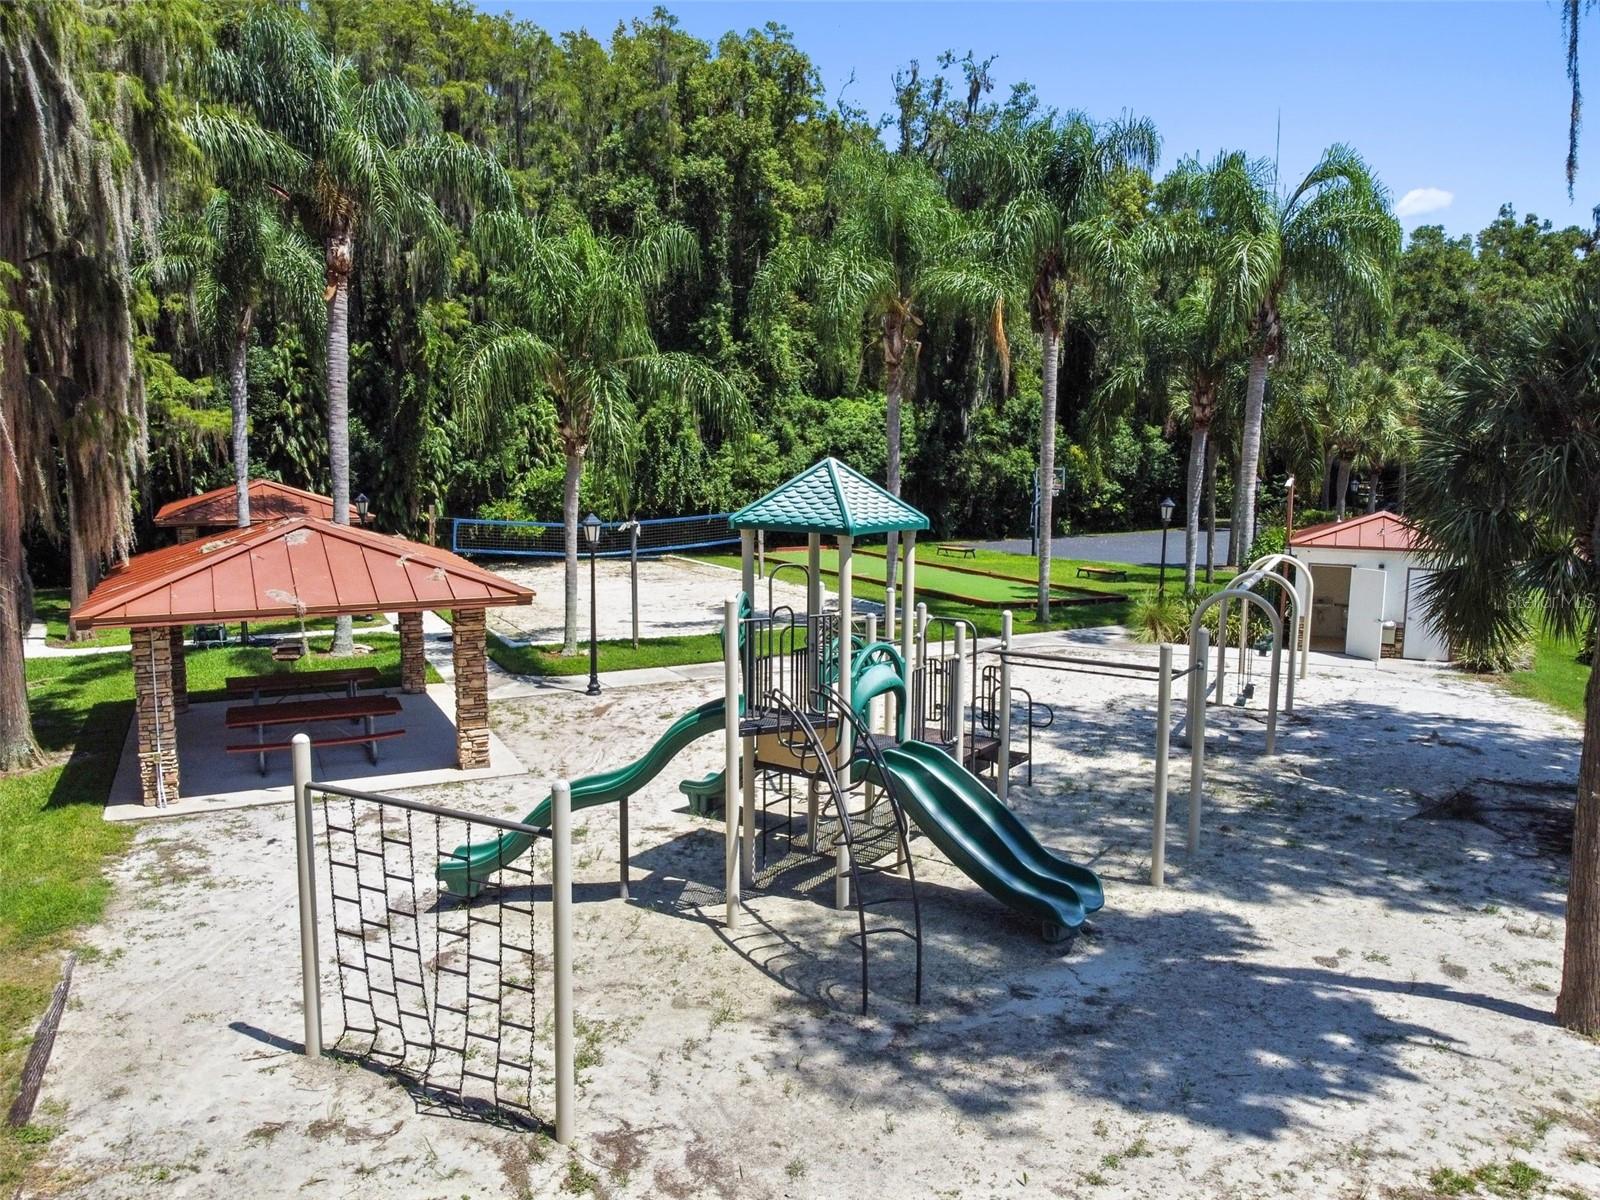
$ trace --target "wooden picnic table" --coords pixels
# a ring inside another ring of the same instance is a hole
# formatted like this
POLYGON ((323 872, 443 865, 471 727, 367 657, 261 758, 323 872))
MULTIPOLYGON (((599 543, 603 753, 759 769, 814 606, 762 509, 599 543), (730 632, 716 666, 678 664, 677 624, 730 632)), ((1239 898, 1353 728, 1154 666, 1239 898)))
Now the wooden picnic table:
POLYGON ((376 742, 404 735, 404 729, 376 730, 373 723, 376 717, 396 715, 403 710, 399 700, 386 694, 311 701, 293 701, 266 705, 254 704, 229 707, 225 713, 225 727, 229 729, 256 728, 257 736, 255 743, 230 744, 225 748, 228 753, 257 753, 259 773, 266 774, 266 753, 290 749, 291 740, 266 742, 265 729, 270 726, 301 725, 360 719, 364 726, 361 732, 337 736, 312 737, 312 746, 366 744, 370 761, 377 763, 376 742))
POLYGON ((355 698, 358 687, 378 683, 382 673, 372 666, 318 671, 293 672, 283 671, 257 675, 229 676, 225 682, 225 689, 231 695, 250 695, 254 703, 259 703, 261 695, 284 695, 344 691, 348 697, 355 698))
POLYGON ((945 542, 935 544, 936 553, 941 556, 951 556, 961 558, 976 558, 976 547, 970 544, 945 542))
POLYGON ((1126 569, 1085 566, 1079 566, 1076 571, 1077 577, 1102 579, 1112 581, 1126 581, 1128 577, 1126 569))

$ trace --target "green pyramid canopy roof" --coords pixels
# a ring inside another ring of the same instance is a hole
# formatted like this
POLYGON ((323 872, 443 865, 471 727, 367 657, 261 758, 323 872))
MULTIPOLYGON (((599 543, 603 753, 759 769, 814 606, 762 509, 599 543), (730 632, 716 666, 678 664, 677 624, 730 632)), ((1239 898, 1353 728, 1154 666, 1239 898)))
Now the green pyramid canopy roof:
POLYGON ((831 457, 824 459, 732 515, 731 524, 735 529, 852 536, 857 537, 891 532, 922 531, 931 528, 926 516, 848 466, 831 457))

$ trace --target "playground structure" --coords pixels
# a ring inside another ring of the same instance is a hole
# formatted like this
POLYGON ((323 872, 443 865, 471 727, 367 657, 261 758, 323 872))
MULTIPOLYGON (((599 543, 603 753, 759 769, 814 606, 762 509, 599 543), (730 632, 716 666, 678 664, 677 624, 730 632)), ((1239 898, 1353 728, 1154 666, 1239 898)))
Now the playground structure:
POLYGON ((1252 588, 1264 581, 1288 588, 1294 636, 1300 636, 1303 595, 1268 563, 1257 564, 1200 608, 1188 668, 1175 671, 1173 646, 1161 645, 1156 663, 1035 651, 1016 644, 1007 610, 998 647, 980 652, 974 627, 964 620, 934 617, 917 600, 917 534, 929 528, 925 516, 830 458, 729 517, 741 544, 741 589, 723 605, 723 694, 680 717, 634 763, 555 786, 522 821, 505 821, 310 782, 309 755, 296 750, 297 833, 301 847, 301 922, 308 1054, 322 1046, 313 796, 320 797, 343 1028, 338 1046, 397 1074, 425 1102, 465 1116, 489 1112, 523 1123, 533 1119, 533 882, 526 856, 538 840, 552 841, 556 1138, 570 1137, 572 1072, 570 820, 572 812, 605 803, 619 806, 619 897, 629 897, 629 800, 701 737, 723 734, 723 769, 679 785, 694 812, 723 820, 723 925, 738 930, 747 894, 778 887, 792 870, 814 879, 817 858, 831 859, 832 905, 854 913, 862 1012, 867 1011, 873 977, 869 950, 887 936, 911 944, 911 999, 922 1000, 924 925, 910 840, 925 835, 950 863, 1006 907, 1034 922, 1046 943, 1067 943, 1106 899, 1097 873, 1046 849, 1007 804, 1012 769, 1032 766, 1031 733, 1054 719, 1012 680, 1022 666, 1155 681, 1157 704, 1150 883, 1164 884, 1168 773, 1174 682, 1188 677, 1186 724, 1192 721, 1188 847, 1197 849, 1203 782, 1209 632, 1200 618, 1234 600, 1260 608, 1274 629, 1268 736, 1271 750, 1283 625, 1274 608, 1252 588), (879 613, 854 611, 852 565, 858 538, 897 533, 903 580, 895 641, 879 637, 879 613), (768 531, 807 537, 804 611, 782 606, 753 607, 759 547, 768 531), (838 606, 825 605, 820 564, 824 537, 837 545, 838 606), (997 659, 979 669, 981 652, 997 659))

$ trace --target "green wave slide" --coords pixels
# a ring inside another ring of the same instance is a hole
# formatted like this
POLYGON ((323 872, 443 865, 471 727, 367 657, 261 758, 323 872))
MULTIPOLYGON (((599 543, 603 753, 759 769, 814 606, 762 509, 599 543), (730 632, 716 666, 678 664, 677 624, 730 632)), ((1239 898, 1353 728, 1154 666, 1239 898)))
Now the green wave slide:
MULTIPOLYGON (((623 801, 653 780, 684 748, 702 737, 724 730, 725 702, 719 698, 695 708, 675 722, 641 758, 621 768, 584 777, 571 782, 573 811, 623 801)), ((503 864, 527 852, 534 839, 530 834, 506 833, 495 839, 457 847, 451 859, 441 862, 435 873, 450 894, 461 896, 475 896, 484 882, 503 864)), ((552 799, 548 796, 522 820, 524 824, 542 829, 550 824, 552 799)))
POLYGON ((913 741, 883 750, 883 760, 907 814, 950 861, 1000 902, 1041 922, 1044 940, 1055 943, 1069 938, 1104 902, 1103 886, 1094 871, 1065 859, 1044 848, 1023 823, 978 779, 937 746, 913 741))

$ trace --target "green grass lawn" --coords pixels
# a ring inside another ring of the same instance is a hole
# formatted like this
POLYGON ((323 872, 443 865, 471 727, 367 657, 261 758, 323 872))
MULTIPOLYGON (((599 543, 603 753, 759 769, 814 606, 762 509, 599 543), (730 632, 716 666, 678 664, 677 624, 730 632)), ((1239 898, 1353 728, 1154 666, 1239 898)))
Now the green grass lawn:
MULTIPOLYGON (((919 558, 916 569, 917 594, 930 600, 941 599, 961 603, 1014 609, 1034 603, 1037 583, 1014 564, 1008 573, 982 573, 988 568, 977 568, 968 563, 959 567, 937 563, 925 563, 919 558)), ((882 554, 865 551, 854 555, 855 579, 883 583, 887 562, 882 554)), ((1064 584, 1056 585, 1061 601, 1079 602, 1100 591, 1079 581, 1077 586, 1064 584)), ((807 560, 805 550, 769 552, 769 571, 775 569, 770 560, 777 556, 784 561, 802 564, 807 560)), ((828 549, 822 552, 822 570, 831 577, 837 576, 838 558, 836 550, 828 549)), ((798 572, 790 572, 791 578, 799 579, 798 572)))
MULTIPOLYGON (((1126 619, 1132 597, 1157 589, 1160 568, 1069 559, 1052 559, 1051 583, 1114 594, 1116 598, 1098 604, 1054 605, 1048 627, 1035 620, 1036 586, 1023 582, 1034 578, 1036 558, 979 549, 974 559, 962 559, 957 565, 968 569, 975 568, 1008 577, 1005 581, 986 581, 980 576, 946 570, 925 557, 933 552, 919 548, 917 570, 919 592, 926 573, 937 579, 945 575, 961 582, 954 585, 972 594, 973 587, 997 589, 1013 595, 1013 629, 1017 633, 1084 628, 1120 623, 1126 619), (1077 579, 1076 571, 1079 566, 1103 566, 1126 571, 1128 579, 1114 582, 1077 579)), ((934 596, 925 598, 931 615, 967 619, 983 637, 999 635, 1002 609, 991 603, 977 604, 934 596)), ((855 596, 881 603, 885 597, 882 557, 872 554, 856 555, 855 596)), ((1182 588, 1182 566, 1168 568, 1167 583, 1170 595, 1182 588)), ((735 568, 741 564, 737 554, 707 555, 706 560, 735 568)), ((767 574, 795 560, 768 552, 767 574)), ((1221 588, 1231 573, 1219 571, 1216 583, 1199 585, 1202 594, 1221 588)), ((822 558, 825 573, 836 567, 836 554, 825 546, 822 558)), ((779 582, 798 583, 802 576, 790 570, 779 582)), ((831 593, 836 585, 830 576, 826 586, 831 593)), ((758 606, 765 606, 764 589, 758 598, 758 606)))
MULTIPOLYGON (((717 661, 722 658, 721 641, 715 631, 705 634, 641 639, 637 651, 630 640, 604 641, 597 646, 598 669, 604 672, 654 667, 666 667, 717 661)), ((515 645, 492 633, 488 637, 489 657, 503 668, 518 674, 552 676, 586 675, 589 669, 587 642, 581 642, 578 655, 562 656, 560 645, 538 646, 515 645)))
MULTIPOLYGON (((60 952, 73 944, 78 930, 100 917, 111 890, 104 874, 107 861, 126 847, 133 833, 128 825, 107 823, 102 814, 133 712, 133 680, 127 656, 115 654, 28 660, 26 675, 35 735, 50 762, 38 770, 0 775, 0 1109, 11 1105, 32 1028, 58 977, 60 952)), ((270 648, 227 648, 188 652, 186 661, 190 694, 195 700, 221 699, 226 676, 286 669, 271 659, 270 648)), ((286 668, 311 670, 360 665, 379 668, 387 686, 399 685, 399 642, 392 634, 364 639, 374 653, 338 660, 314 653, 286 668)), ((7 1131, 0 1135, 0 1194, 10 1195, 26 1162, 42 1145, 40 1131, 7 1131)))
POLYGON ((70 605, 68 589, 63 588, 37 589, 34 595, 35 618, 45 624, 47 644, 68 647, 126 646, 130 643, 129 631, 125 629, 110 629, 94 631, 88 638, 76 641, 68 641, 68 616, 70 605))
POLYGON ((1584 699, 1591 672, 1590 666, 1576 660, 1577 647, 1574 642, 1541 631, 1534 644, 1534 659, 1531 669, 1512 673, 1504 679, 1506 686, 1516 694, 1545 702, 1581 721, 1584 717, 1584 699))

